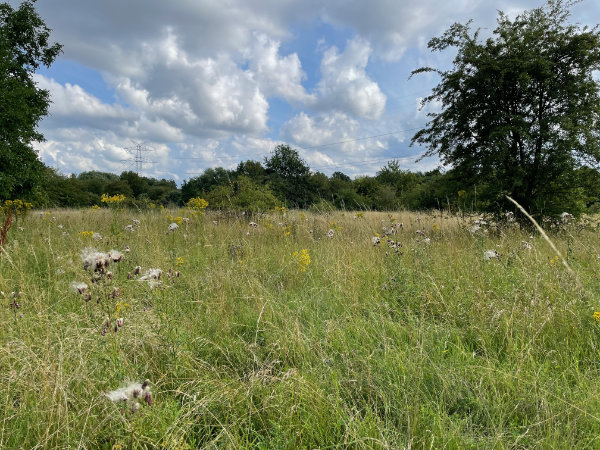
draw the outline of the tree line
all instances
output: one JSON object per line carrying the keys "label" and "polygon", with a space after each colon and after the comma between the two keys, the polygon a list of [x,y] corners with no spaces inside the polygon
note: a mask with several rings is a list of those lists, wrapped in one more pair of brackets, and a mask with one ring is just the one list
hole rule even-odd
{"label": "tree line", "polygon": [[[467,184],[458,170],[418,172],[403,169],[397,160],[391,160],[373,176],[351,177],[339,171],[329,175],[312,171],[296,150],[287,145],[279,145],[262,161],[249,160],[240,162],[234,170],[221,167],[208,168],[200,175],[185,181],[180,188],[172,180],[144,177],[128,170],[118,175],[105,172],[91,171],[66,177],[49,168],[45,169],[36,200],[38,204],[62,207],[87,207],[101,204],[102,194],[126,196],[125,205],[140,208],[167,206],[183,206],[192,198],[202,197],[208,201],[210,209],[231,210],[254,212],[265,211],[279,206],[324,211],[337,209],[358,210],[387,210],[408,209],[413,210],[446,209],[454,211],[497,211],[504,200],[497,195],[497,186],[483,181],[476,184]],[[575,214],[600,211],[600,173],[593,168],[584,167],[576,170],[572,178],[578,181],[563,203],[556,201],[549,203],[544,215],[555,215],[568,211]]]}

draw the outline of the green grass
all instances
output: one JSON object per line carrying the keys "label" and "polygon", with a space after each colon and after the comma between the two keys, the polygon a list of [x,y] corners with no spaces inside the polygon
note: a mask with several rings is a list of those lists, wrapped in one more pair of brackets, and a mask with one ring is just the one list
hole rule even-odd
{"label": "green grass", "polygon": [[[600,446],[600,326],[591,315],[600,308],[600,239],[596,232],[572,226],[554,232],[552,238],[582,282],[566,271],[541,237],[511,226],[473,235],[469,219],[440,214],[366,213],[357,219],[352,212],[318,215],[294,211],[249,218],[208,212],[203,216],[174,211],[169,214],[190,217],[190,223],[169,234],[166,212],[56,210],[47,215],[33,212],[10,230],[0,264],[0,384],[0,448],[512,448],[596,448]],[[123,250],[128,245],[131,250],[123,261],[109,265],[114,277],[91,284],[91,270],[84,271],[79,253],[86,247]],[[126,384],[150,378],[154,402],[133,413],[121,404],[113,404],[103,394]],[[405,227],[390,238],[402,243],[401,253],[395,253],[385,241],[374,247],[370,238],[390,228],[392,216]],[[163,269],[162,285],[152,290],[132,273],[137,266]],[[74,280],[88,283],[93,299],[88,302],[69,286]],[[125,319],[122,328],[101,334],[107,317]],[[303,267],[293,255],[306,248],[311,262]],[[502,257],[485,262],[483,252],[495,248]],[[132,234],[123,229],[135,217],[142,222]],[[90,230],[104,235],[100,242],[79,234]],[[415,230],[423,230],[431,240],[428,244]],[[533,243],[532,250],[522,249],[523,240]],[[325,236],[330,227],[335,230],[332,240]],[[182,276],[166,277],[169,270]],[[119,297],[110,296],[116,286]],[[10,292],[22,292],[15,300]]]}

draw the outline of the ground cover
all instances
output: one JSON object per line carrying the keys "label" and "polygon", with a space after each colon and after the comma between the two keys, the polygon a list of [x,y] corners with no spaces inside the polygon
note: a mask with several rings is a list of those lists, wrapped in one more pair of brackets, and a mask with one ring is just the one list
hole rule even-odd
{"label": "ground cover", "polygon": [[460,448],[570,448],[599,446],[600,426],[600,355],[599,292],[600,240],[595,227],[566,224],[551,229],[551,237],[576,274],[570,273],[540,235],[508,221],[500,226],[446,213],[316,213],[280,210],[256,216],[182,210],[122,211],[117,205],[111,209],[33,211],[10,230],[0,261],[0,448],[8,448]]}

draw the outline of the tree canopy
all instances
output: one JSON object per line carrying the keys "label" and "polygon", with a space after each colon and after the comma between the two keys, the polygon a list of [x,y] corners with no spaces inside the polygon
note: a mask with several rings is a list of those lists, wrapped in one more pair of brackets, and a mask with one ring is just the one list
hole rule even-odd
{"label": "tree canopy", "polygon": [[43,140],[43,136],[36,130],[37,122],[48,113],[49,97],[48,91],[38,88],[33,78],[33,73],[42,65],[49,67],[62,50],[61,44],[49,44],[50,31],[34,9],[33,1],[25,1],[15,10],[7,3],[0,3],[0,200],[19,197],[30,197],[33,189],[43,173],[44,167],[31,146],[31,142]]}
{"label": "tree canopy", "polygon": [[441,51],[455,46],[457,53],[451,69],[443,71],[428,67],[415,70],[412,75],[425,72],[437,72],[442,79],[423,103],[441,104],[441,111],[429,113],[430,122],[412,138],[412,142],[428,146],[425,156],[439,155],[444,163],[451,165],[466,183],[484,182],[487,187],[487,195],[501,207],[504,194],[509,194],[527,208],[537,213],[557,213],[570,202],[570,210],[575,208],[581,191],[574,180],[575,170],[585,165],[597,166],[600,160],[600,85],[594,74],[600,67],[600,34],[597,27],[591,29],[567,23],[573,1],[551,0],[545,6],[528,11],[511,20],[501,11],[492,36],[482,41],[479,30],[472,32],[469,24],[454,24],[441,36],[430,40],[427,47],[433,51]]}

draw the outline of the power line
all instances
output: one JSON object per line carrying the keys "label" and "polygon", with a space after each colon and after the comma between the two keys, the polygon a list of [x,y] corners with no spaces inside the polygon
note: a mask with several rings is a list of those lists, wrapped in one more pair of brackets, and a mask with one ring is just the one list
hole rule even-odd
{"label": "power line", "polygon": [[319,148],[327,146],[343,144],[348,143],[375,138],[383,137],[401,133],[409,131],[414,131],[423,127],[415,127],[410,129],[400,130],[396,131],[382,134],[369,136],[353,139],[348,140],[329,143],[312,146],[304,147],[298,147],[298,148],[306,150],[310,149]]}
{"label": "power line", "polygon": [[[414,130],[420,129],[423,127],[415,127],[407,129],[394,131],[376,135],[371,135],[353,139],[322,144],[312,146],[302,147],[298,146],[298,149],[305,150],[313,149],[317,148],[348,143],[388,136]],[[174,157],[173,160],[204,160],[209,158],[203,157]],[[243,155],[226,155],[217,157],[214,159],[238,159],[244,157]]]}
{"label": "power line", "polygon": [[143,155],[143,153],[153,151],[149,148],[144,146],[143,143],[135,143],[134,141],[134,146],[130,147],[126,147],[125,150],[132,154],[132,159],[122,160],[125,162],[133,163],[136,172],[138,176],[141,176],[143,164],[152,164],[155,162],[147,160]]}

